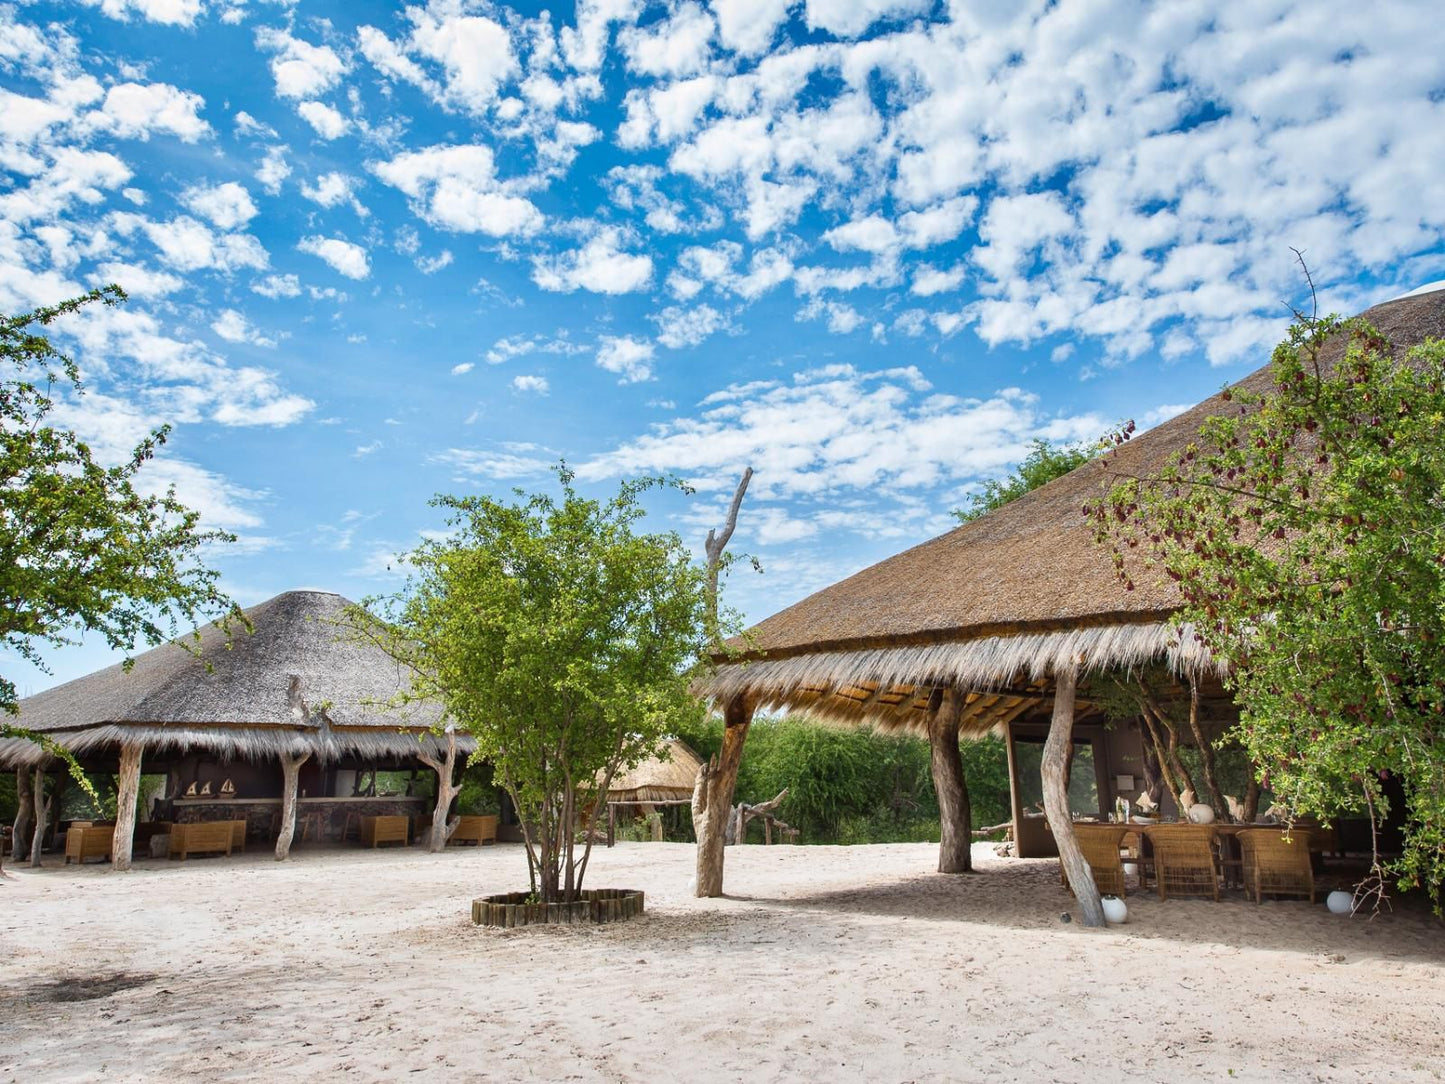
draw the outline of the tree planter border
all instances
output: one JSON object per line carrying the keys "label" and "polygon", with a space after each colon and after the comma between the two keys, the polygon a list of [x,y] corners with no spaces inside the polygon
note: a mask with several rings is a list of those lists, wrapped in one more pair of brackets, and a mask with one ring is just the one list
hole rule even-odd
{"label": "tree planter border", "polygon": [[499,928],[515,928],[529,925],[558,924],[606,923],[625,920],[644,913],[644,893],[639,890],[617,889],[582,890],[582,898],[575,902],[551,904],[527,902],[531,893],[515,892],[477,898],[472,903],[472,920],[475,925]]}

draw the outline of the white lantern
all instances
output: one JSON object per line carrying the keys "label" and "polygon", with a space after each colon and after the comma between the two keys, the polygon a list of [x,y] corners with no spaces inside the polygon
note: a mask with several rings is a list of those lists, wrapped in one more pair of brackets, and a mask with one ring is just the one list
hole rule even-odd
{"label": "white lantern", "polygon": [[1122,867],[1123,873],[1127,876],[1138,876],[1138,864],[1134,862],[1123,862]]}
{"label": "white lantern", "polygon": [[1351,914],[1353,906],[1353,897],[1352,893],[1340,890],[1329,892],[1326,902],[1329,911],[1335,914]]}
{"label": "white lantern", "polygon": [[1213,823],[1215,819],[1215,813],[1211,806],[1199,803],[1190,806],[1188,810],[1188,818],[1190,822],[1203,825]]}
{"label": "white lantern", "polygon": [[1127,908],[1125,902],[1118,897],[1110,895],[1104,895],[1101,901],[1104,914],[1106,921],[1112,924],[1124,924],[1127,920]]}

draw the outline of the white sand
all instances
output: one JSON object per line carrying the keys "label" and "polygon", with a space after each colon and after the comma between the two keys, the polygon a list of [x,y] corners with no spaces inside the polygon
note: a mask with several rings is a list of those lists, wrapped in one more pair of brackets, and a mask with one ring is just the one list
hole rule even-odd
{"label": "white sand", "polygon": [[[634,922],[596,928],[476,929],[468,921],[471,897],[526,886],[520,846],[446,852],[300,851],[284,865],[263,854],[180,863],[146,862],[128,876],[97,867],[14,871],[0,889],[0,1081],[209,1079],[504,1080],[1216,1080],[1442,1080],[1445,1072],[1445,928],[1414,907],[1366,922],[1300,903],[1169,901],[1131,895],[1129,925],[1100,932],[1059,921],[1072,902],[1058,885],[1056,862],[999,859],[980,845],[975,876],[938,876],[934,846],[729,848],[726,900],[691,899],[692,846],[631,843],[595,853],[591,886],[644,888],[649,912]],[[134,985],[76,986],[127,974]]]}

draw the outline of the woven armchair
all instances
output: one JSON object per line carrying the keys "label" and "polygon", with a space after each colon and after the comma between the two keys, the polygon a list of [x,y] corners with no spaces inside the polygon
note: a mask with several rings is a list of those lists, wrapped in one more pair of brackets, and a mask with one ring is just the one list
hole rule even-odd
{"label": "woven armchair", "polygon": [[1217,902],[1219,898],[1219,874],[1213,847],[1213,833],[1209,827],[1200,825],[1152,826],[1145,831],[1154,851],[1155,875],[1159,899],[1164,901],[1170,895],[1209,895]]}
{"label": "woven armchair", "polygon": [[1074,823],[1074,833],[1084,858],[1088,862],[1096,887],[1101,894],[1122,897],[1126,894],[1125,881],[1121,858],[1121,830],[1115,826]]}
{"label": "woven armchair", "polygon": [[1244,881],[1247,895],[1252,893],[1257,903],[1262,903],[1263,894],[1302,896],[1314,903],[1315,889],[1310,851],[1308,830],[1297,829],[1288,836],[1279,829],[1261,828],[1238,833],[1243,855]]}

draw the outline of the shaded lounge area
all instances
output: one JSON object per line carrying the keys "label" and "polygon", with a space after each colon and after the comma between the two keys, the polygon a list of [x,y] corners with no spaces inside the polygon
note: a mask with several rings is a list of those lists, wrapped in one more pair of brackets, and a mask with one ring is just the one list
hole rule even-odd
{"label": "shaded lounge area", "polygon": [[[17,771],[21,809],[14,831],[17,854],[46,846],[80,861],[105,856],[124,869],[135,855],[226,853],[267,844],[283,859],[293,843],[374,842],[378,831],[387,840],[415,838],[437,816],[447,819],[455,793],[453,782],[476,746],[470,738],[437,728],[443,712],[437,703],[411,703],[404,710],[390,706],[406,681],[396,664],[377,648],[350,636],[342,619],[351,603],[337,594],[293,590],[244,611],[253,631],[237,628],[230,639],[216,625],[201,628],[193,652],[169,643],[138,656],[131,671],[115,665],[21,701],[19,723],[69,751],[91,779],[116,780],[113,824],[64,820],[65,797],[80,790],[60,759],[35,742],[17,738],[0,741],[0,766]],[[148,801],[140,809],[143,777]]]}

